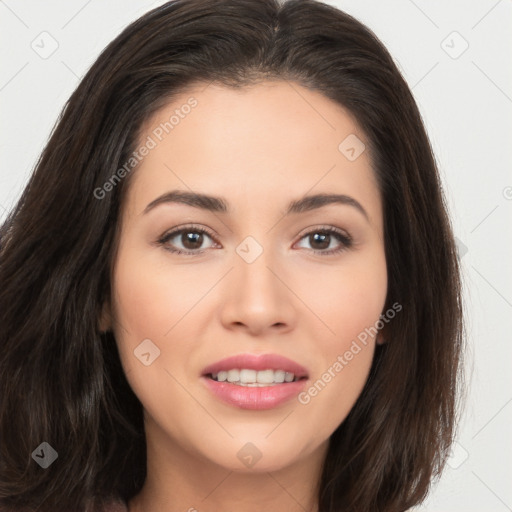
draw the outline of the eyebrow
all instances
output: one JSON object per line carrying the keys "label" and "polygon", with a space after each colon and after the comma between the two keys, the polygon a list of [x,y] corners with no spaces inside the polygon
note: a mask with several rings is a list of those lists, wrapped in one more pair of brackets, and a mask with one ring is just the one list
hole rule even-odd
{"label": "eyebrow", "polygon": [[[221,197],[212,196],[200,193],[178,190],[174,190],[163,194],[152,201],[147,205],[143,212],[145,214],[162,204],[175,203],[188,205],[197,208],[217,213],[229,213],[230,211],[227,201]],[[355,208],[369,221],[369,216],[361,204],[355,199],[349,196],[342,194],[330,194],[323,193],[303,197],[290,202],[284,215],[305,213],[328,205],[335,204],[347,205]]]}

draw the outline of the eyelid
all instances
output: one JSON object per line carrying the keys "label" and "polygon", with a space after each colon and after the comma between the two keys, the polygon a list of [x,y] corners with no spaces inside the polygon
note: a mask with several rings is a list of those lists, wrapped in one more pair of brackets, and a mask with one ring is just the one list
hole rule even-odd
{"label": "eyelid", "polygon": [[315,225],[311,227],[306,228],[300,232],[297,236],[301,239],[306,235],[310,234],[313,232],[333,232],[342,236],[352,241],[352,236],[345,230],[332,225],[328,225],[324,224],[325,225]]}

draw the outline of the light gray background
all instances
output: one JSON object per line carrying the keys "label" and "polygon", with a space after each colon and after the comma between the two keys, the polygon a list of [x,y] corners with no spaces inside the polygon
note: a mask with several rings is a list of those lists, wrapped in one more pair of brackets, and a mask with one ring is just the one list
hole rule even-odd
{"label": "light gray background", "polygon": [[[512,176],[510,171],[512,136],[512,46],[509,39],[512,28],[512,0],[457,1],[397,0],[388,1],[332,0],[326,2],[348,12],[367,24],[388,47],[412,89],[423,116],[437,156],[459,246],[464,275],[468,331],[468,374],[470,379],[467,405],[452,458],[442,478],[421,510],[425,512],[504,512],[512,509],[512,444],[510,440],[512,413],[511,358],[512,276],[510,261],[512,242]],[[4,218],[19,196],[65,102],[102,49],[129,23],[163,1],[54,0],[50,1],[0,0],[0,38],[1,42],[0,101],[2,116],[0,139],[0,219]]]}

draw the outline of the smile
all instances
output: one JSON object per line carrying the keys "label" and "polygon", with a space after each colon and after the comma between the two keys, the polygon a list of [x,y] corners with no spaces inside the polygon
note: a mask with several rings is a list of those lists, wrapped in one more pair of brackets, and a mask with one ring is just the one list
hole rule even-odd
{"label": "smile", "polygon": [[229,405],[243,409],[262,410],[274,408],[292,399],[302,391],[308,379],[307,369],[286,357],[275,354],[256,355],[250,354],[241,354],[224,359],[206,367],[202,372],[201,380],[214,396]]}

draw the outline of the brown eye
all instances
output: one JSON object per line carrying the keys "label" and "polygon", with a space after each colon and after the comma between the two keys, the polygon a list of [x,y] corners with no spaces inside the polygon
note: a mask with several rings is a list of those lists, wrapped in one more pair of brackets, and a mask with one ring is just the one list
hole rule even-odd
{"label": "brown eye", "polygon": [[331,227],[325,227],[327,228],[322,228],[311,231],[304,236],[303,236],[301,240],[307,240],[310,246],[312,251],[321,255],[329,255],[338,253],[351,247],[352,245],[352,239],[348,234]]}
{"label": "brown eye", "polygon": [[181,234],[181,241],[185,249],[191,249],[189,250],[199,249],[203,242],[203,238],[204,238],[202,233],[194,232],[185,232]]}
{"label": "brown eye", "polygon": [[313,249],[327,249],[330,244],[330,239],[331,235],[324,233],[315,233],[309,235],[309,239],[310,243]]}
{"label": "brown eye", "polygon": [[213,240],[213,236],[208,233],[204,228],[188,227],[184,227],[170,232],[162,236],[157,242],[162,245],[171,252],[179,254],[188,254],[192,255],[196,254],[200,254],[205,251],[208,247],[204,248],[204,244],[207,238]]}

